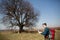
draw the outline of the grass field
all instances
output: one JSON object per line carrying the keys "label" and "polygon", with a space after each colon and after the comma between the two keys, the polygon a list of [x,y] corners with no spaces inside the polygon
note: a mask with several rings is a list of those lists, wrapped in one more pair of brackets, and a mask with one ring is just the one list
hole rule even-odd
{"label": "grass field", "polygon": [[[0,32],[0,40],[44,40],[44,39],[43,35],[42,35],[38,33],[23,33],[17,34],[19,33],[14,33],[6,31],[4,32]],[[60,30],[56,30],[55,39],[56,40],[60,40],[59,34],[60,36]]]}
{"label": "grass field", "polygon": [[60,40],[60,30],[56,30],[55,36],[55,40]]}

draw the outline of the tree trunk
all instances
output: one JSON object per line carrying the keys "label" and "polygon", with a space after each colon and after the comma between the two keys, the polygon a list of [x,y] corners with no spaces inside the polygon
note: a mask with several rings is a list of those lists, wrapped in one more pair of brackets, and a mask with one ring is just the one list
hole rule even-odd
{"label": "tree trunk", "polygon": [[23,32],[23,27],[22,24],[19,28],[19,33]]}

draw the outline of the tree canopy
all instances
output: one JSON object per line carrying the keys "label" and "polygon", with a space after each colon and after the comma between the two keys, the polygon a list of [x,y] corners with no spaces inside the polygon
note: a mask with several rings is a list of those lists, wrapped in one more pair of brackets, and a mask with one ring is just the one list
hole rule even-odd
{"label": "tree canopy", "polygon": [[3,12],[1,13],[0,14],[3,14],[4,16],[2,20],[4,22],[8,22],[10,24],[18,26],[20,28],[19,32],[22,32],[23,30],[24,25],[26,27],[27,27],[35,25],[36,22],[38,18],[38,13],[34,11],[34,6],[33,8],[32,4],[29,4],[31,3],[25,0],[2,0],[2,2],[0,4],[0,12]]}

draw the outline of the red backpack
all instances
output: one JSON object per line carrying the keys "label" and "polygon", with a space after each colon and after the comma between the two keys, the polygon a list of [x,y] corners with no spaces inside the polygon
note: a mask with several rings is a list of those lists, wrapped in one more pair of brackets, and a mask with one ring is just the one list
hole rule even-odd
{"label": "red backpack", "polygon": [[50,31],[49,38],[53,40],[54,40],[55,34],[55,29],[50,29]]}

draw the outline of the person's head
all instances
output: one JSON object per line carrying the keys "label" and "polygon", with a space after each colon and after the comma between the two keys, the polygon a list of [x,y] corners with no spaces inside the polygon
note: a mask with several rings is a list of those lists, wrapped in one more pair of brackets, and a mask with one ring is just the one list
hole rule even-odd
{"label": "person's head", "polygon": [[47,23],[43,23],[42,25],[43,27],[47,27]]}

